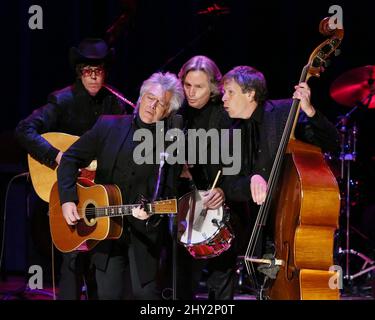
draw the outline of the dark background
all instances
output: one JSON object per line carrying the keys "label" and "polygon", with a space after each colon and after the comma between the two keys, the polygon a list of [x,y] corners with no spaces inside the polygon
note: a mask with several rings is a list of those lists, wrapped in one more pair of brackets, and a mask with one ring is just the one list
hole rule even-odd
{"label": "dark background", "polygon": [[[48,93],[73,83],[74,74],[69,65],[68,52],[70,47],[76,46],[83,37],[104,37],[106,31],[122,13],[128,13],[127,23],[119,31],[113,45],[116,50],[116,60],[111,72],[108,82],[116,87],[129,99],[135,102],[141,82],[154,72],[159,70],[177,73],[183,63],[194,55],[201,54],[211,57],[219,66],[223,74],[238,65],[251,65],[264,72],[269,86],[270,98],[283,98],[290,97],[310,54],[325,39],[317,32],[320,19],[328,15],[330,5],[340,5],[343,10],[345,34],[341,47],[341,55],[332,59],[332,65],[317,79],[312,79],[310,83],[313,93],[313,104],[336,123],[337,117],[349,111],[350,107],[341,106],[330,98],[329,92],[332,82],[346,71],[356,67],[375,64],[375,6],[371,0],[317,1],[216,0],[186,0],[92,1],[88,0],[40,1],[16,1],[2,1],[0,10],[1,60],[0,188],[1,213],[3,211],[6,186],[13,175],[27,171],[25,151],[20,148],[13,137],[13,130],[20,120],[45,103]],[[359,126],[358,159],[353,165],[353,179],[358,191],[356,195],[358,227],[366,234],[374,232],[363,227],[363,208],[369,208],[374,197],[375,115],[374,109],[358,111],[353,120]],[[24,178],[16,178],[15,186],[11,186],[7,215],[24,210],[20,203],[25,203]],[[31,16],[28,12],[30,5],[40,5],[43,10],[43,30],[31,30],[27,24]],[[228,8],[229,14],[197,14],[215,3]],[[375,213],[370,210],[370,219],[374,220]]]}

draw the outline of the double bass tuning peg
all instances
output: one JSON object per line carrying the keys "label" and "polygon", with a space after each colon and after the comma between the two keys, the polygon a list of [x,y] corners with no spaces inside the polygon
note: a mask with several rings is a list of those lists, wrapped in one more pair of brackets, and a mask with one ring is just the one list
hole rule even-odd
{"label": "double bass tuning peg", "polygon": [[[328,59],[324,61],[324,67],[326,67],[326,68],[330,66],[331,65],[331,61],[332,60]],[[334,51],[334,55],[337,56],[341,54],[341,50],[340,49],[337,49]]]}

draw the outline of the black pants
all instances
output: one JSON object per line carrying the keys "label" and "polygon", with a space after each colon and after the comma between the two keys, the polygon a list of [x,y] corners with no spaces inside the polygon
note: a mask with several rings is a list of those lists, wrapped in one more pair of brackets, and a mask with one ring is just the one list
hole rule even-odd
{"label": "black pants", "polygon": [[74,252],[70,253],[62,253],[62,263],[60,271],[60,277],[58,298],[61,300],[80,300],[83,293],[82,290],[84,284],[86,287],[86,299],[92,300],[97,299],[96,284],[94,272],[93,268],[90,267],[91,261],[91,253],[87,252],[83,253]]}
{"label": "black pants", "polygon": [[96,277],[98,288],[98,298],[101,300],[109,300],[107,299],[116,300],[124,299],[131,300],[161,300],[161,293],[158,287],[156,279],[147,283],[142,285],[140,281],[135,261],[133,245],[129,245],[127,251],[127,255],[110,256],[105,271],[96,269]]}
{"label": "black pants", "polygon": [[[199,283],[203,277],[206,278],[206,283],[208,299],[213,300],[233,300],[234,296],[236,263],[236,256],[231,249],[217,257],[205,260],[199,259],[194,259],[183,246],[179,246],[178,250],[177,267],[177,299],[188,300],[194,299],[199,287]],[[203,273],[204,269],[207,273],[204,277]]]}
{"label": "black pants", "polygon": [[[110,300],[135,299],[144,300],[156,300],[161,299],[161,294],[156,281],[151,281],[146,284],[141,284],[139,278],[135,262],[133,245],[130,245],[126,248],[121,248],[121,255],[118,247],[108,258],[107,264],[104,270],[95,267],[95,264],[87,273],[88,265],[92,265],[91,261],[93,258],[92,252],[84,253],[73,253],[64,255],[59,291],[59,299],[70,300],[75,299],[79,299],[81,295],[82,279],[91,279],[91,281],[86,281],[89,299]],[[91,290],[93,287],[93,277],[98,290]],[[94,274],[90,272],[94,269]]]}

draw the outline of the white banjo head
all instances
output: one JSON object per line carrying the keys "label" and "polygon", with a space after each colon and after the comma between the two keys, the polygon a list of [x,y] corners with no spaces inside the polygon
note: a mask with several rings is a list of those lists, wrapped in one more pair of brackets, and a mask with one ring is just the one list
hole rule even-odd
{"label": "white banjo head", "polygon": [[[212,210],[204,210],[203,205],[203,195],[206,191],[199,190],[199,191],[189,193],[183,196],[179,201],[179,208],[178,231],[179,241],[185,245],[196,244],[206,242],[210,239],[220,230],[222,223],[224,211],[222,205],[220,208]],[[192,212],[194,206],[193,202],[195,196],[195,210]]]}

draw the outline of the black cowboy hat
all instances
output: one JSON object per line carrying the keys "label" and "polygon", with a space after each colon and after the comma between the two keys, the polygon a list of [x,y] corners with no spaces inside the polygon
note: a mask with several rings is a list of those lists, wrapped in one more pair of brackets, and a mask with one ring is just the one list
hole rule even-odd
{"label": "black cowboy hat", "polygon": [[103,63],[109,65],[113,61],[114,55],[114,48],[108,48],[107,44],[104,40],[95,38],[86,38],[79,44],[78,48],[72,47],[69,54],[70,63],[73,68],[78,64],[84,64],[95,65]]}

